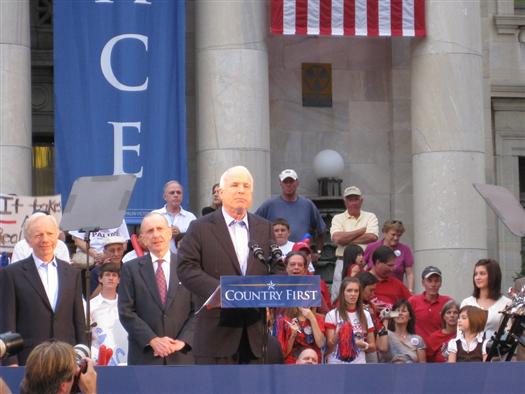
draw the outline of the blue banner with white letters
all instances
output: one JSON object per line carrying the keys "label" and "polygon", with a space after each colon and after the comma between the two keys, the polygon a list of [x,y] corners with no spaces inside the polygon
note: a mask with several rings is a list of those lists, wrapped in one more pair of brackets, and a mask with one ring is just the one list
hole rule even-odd
{"label": "blue banner with white letters", "polygon": [[186,124],[185,111],[185,0],[54,0],[55,142],[56,156],[55,169],[56,189],[62,196],[62,201],[67,201],[73,182],[78,177],[129,173],[137,175],[137,181],[126,215],[127,223],[138,223],[145,214],[163,205],[162,188],[166,181],[174,179],[187,186]]}
{"label": "blue banner with white letters", "polygon": [[221,308],[281,307],[312,307],[321,305],[320,276],[316,275],[298,276],[288,276],[273,275],[269,276],[221,276],[220,280],[221,292]]}

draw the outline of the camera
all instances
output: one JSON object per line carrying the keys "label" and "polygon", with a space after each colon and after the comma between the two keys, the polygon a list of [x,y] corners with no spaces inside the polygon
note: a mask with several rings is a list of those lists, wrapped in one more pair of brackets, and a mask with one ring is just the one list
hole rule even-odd
{"label": "camera", "polygon": [[380,313],[380,319],[383,320],[388,319],[395,318],[399,316],[399,311],[392,311],[392,310],[388,308],[384,308]]}
{"label": "camera", "polygon": [[512,302],[508,305],[500,312],[503,316],[499,327],[487,344],[487,361],[500,360],[511,361],[518,346],[525,346],[525,288],[518,292],[508,290]]}
{"label": "camera", "polygon": [[23,337],[20,334],[12,332],[7,332],[0,334],[0,359],[10,356],[14,355],[21,351],[24,345]]}
{"label": "camera", "polygon": [[90,351],[88,347],[86,345],[82,344],[78,344],[74,346],[75,356],[76,363],[80,370],[80,373],[86,373],[87,369],[87,363],[86,358],[90,358]]}

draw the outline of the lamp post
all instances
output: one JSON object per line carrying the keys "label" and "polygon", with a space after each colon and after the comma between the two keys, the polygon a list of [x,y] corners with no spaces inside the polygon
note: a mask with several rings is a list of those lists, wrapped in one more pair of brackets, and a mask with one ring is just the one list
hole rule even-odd
{"label": "lamp post", "polygon": [[341,187],[342,181],[341,176],[344,170],[344,162],[342,156],[336,151],[327,149],[319,152],[315,157],[313,162],[313,166],[318,182],[318,195],[324,197],[336,197],[341,196]]}

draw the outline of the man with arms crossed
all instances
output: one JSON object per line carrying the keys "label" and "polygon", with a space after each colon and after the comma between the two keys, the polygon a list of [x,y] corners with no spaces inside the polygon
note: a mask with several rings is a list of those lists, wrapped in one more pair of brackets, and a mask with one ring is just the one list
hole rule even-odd
{"label": "man with arms crossed", "polygon": [[349,186],[344,191],[344,200],[346,208],[344,212],[333,217],[330,232],[332,241],[337,244],[336,254],[337,258],[331,292],[333,301],[337,298],[340,286],[343,276],[342,270],[343,266],[343,253],[346,246],[350,244],[359,244],[365,251],[366,245],[378,239],[378,220],[375,214],[361,210],[363,199],[361,190],[355,186]]}

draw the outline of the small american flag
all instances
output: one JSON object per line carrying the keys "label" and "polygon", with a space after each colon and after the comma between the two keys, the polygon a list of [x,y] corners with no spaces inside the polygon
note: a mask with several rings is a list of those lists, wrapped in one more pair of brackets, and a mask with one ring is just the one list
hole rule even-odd
{"label": "small american flag", "polygon": [[271,0],[271,33],[279,35],[315,35],[338,36],[389,36],[418,37],[425,36],[425,0]]}

